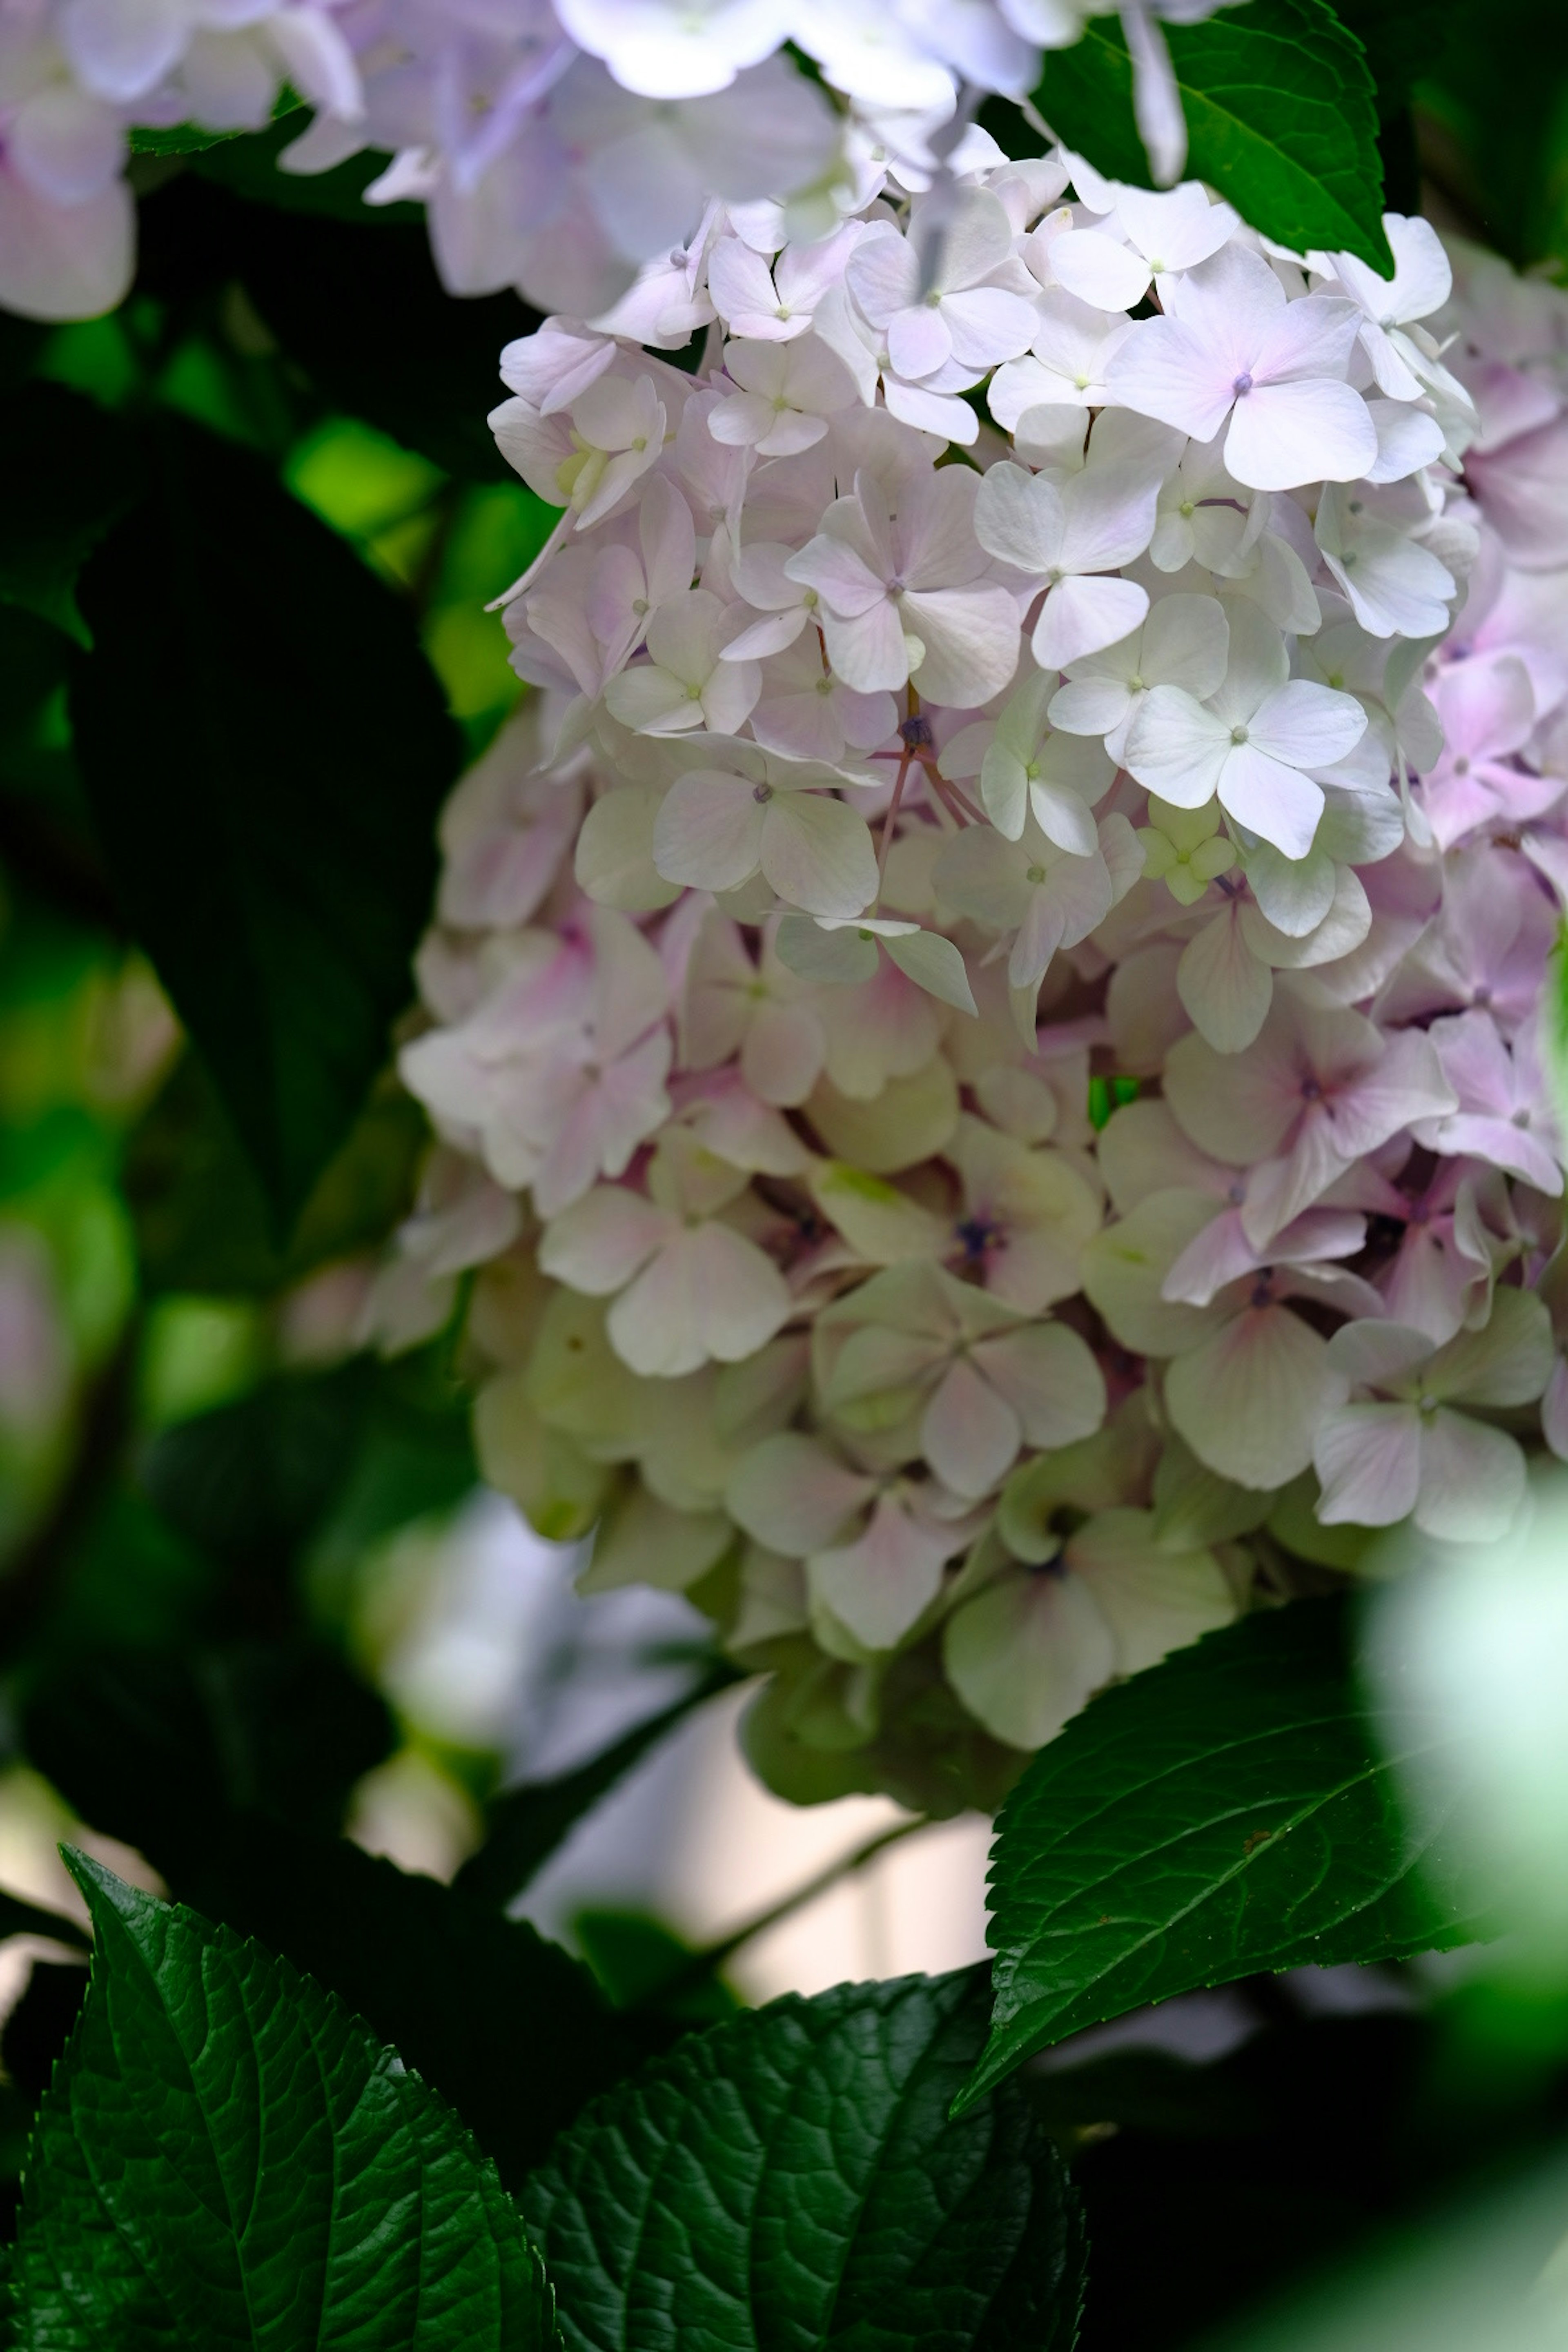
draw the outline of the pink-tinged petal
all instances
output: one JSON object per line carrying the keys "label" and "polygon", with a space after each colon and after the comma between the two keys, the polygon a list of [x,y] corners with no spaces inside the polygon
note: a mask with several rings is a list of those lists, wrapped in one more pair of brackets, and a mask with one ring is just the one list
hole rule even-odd
{"label": "pink-tinged petal", "polygon": [[1306,1073],[1298,1061],[1295,1026],[1290,1008],[1277,1002],[1256,1043],[1242,1055],[1221,1054],[1198,1036],[1181,1038],[1168,1055],[1163,1097],[1181,1126],[1194,1143],[1221,1160],[1242,1168],[1278,1151],[1303,1110],[1301,1086]]}
{"label": "pink-tinged petal", "polygon": [[820,1021],[808,1006],[763,1004],[749,1024],[741,1055],[741,1073],[749,1089],[763,1103],[794,1108],[805,1101],[820,1075],[826,1045]]}
{"label": "pink-tinged petal", "polygon": [[1422,1532],[1448,1543],[1482,1545],[1498,1541],[1509,1532],[1526,1497],[1527,1478],[1524,1456],[1517,1442],[1507,1433],[1443,1407],[1422,1422],[1420,1488],[1414,1520]]}
{"label": "pink-tinged petal", "polygon": [[1151,271],[1143,256],[1098,230],[1068,230],[1051,240],[1050,265],[1058,283],[1079,299],[1108,312],[1130,311],[1148,290]]}
{"label": "pink-tinged petal", "polygon": [[876,1481],[848,1468],[816,1439],[793,1432],[768,1437],[745,1455],[729,1479],[723,1501],[730,1515],[751,1538],[786,1556],[798,1558],[830,1543],[842,1534],[876,1493]]}
{"label": "pink-tinged petal", "polygon": [[952,338],[941,308],[922,304],[896,313],[888,328],[888,351],[893,368],[900,375],[914,382],[934,373],[952,357]]}
{"label": "pink-tinged petal", "polygon": [[1249,740],[1263,751],[1300,768],[1324,768],[1347,756],[1366,733],[1366,712],[1353,696],[1303,679],[1293,679],[1266,698],[1248,722]]}
{"label": "pink-tinged petal", "polygon": [[1406,1517],[1415,1507],[1421,1477],[1421,1416],[1414,1404],[1369,1402],[1340,1406],[1323,1414],[1314,1444],[1313,1459],[1321,1491],[1315,1515],[1323,1525],[1390,1526]]}
{"label": "pink-tinged petal", "polygon": [[1471,1155],[1506,1171],[1550,1197],[1559,1197],[1563,1190],[1563,1172],[1553,1151],[1513,1120],[1458,1113],[1437,1123],[1431,1147],[1443,1155]]}
{"label": "pink-tinged petal", "polygon": [[1332,1122],[1314,1105],[1301,1124],[1290,1150],[1253,1169],[1247,1183],[1242,1222],[1249,1238],[1261,1249],[1319,1199],[1344,1173],[1349,1156],[1340,1151]]}
{"label": "pink-tinged petal", "polygon": [[136,219],[134,202],[128,187],[118,180],[84,203],[58,206],[45,200],[0,161],[0,304],[28,318],[50,322],[94,318],[116,307],[129,290],[134,269]]}
{"label": "pink-tinged petal", "polygon": [[[1216,791],[1221,804],[1231,817],[1290,858],[1304,858],[1309,853],[1326,801],[1322,788],[1307,776],[1249,742],[1230,745],[1224,758]],[[1151,787],[1169,798],[1163,784]]]}
{"label": "pink-tinged petal", "polygon": [[1444,667],[1432,694],[1442,723],[1447,748],[1445,767],[1458,759],[1496,758],[1521,749],[1536,723],[1535,694],[1523,662],[1512,654],[1497,656],[1478,656]]}
{"label": "pink-tinged petal", "polygon": [[1543,1437],[1550,1450],[1560,1460],[1568,1462],[1568,1362],[1560,1356],[1554,1365],[1551,1379],[1542,1402],[1541,1414]]}
{"label": "pink-tinged petal", "polygon": [[876,223],[858,242],[845,270],[847,286],[867,321],[882,329],[899,313],[920,301],[920,259],[911,242],[906,239],[891,223]]}
{"label": "pink-tinged petal", "polygon": [[1444,1115],[1458,1103],[1430,1038],[1417,1030],[1396,1032],[1373,1066],[1360,1073],[1332,1096],[1331,1109],[1339,1150],[1345,1159],[1363,1157],[1415,1121]]}
{"label": "pink-tinged petal", "polygon": [[[910,674],[926,700],[962,707],[987,701],[1013,679],[1021,648],[1016,602],[1008,592],[999,587],[970,587],[950,590],[911,591],[902,599],[902,628],[924,646],[923,656]],[[1121,587],[1122,583],[1094,583]]]}
{"label": "pink-tinged petal", "polygon": [[605,1296],[622,1288],[669,1235],[670,1223],[668,1213],[638,1194],[617,1185],[597,1187],[546,1224],[537,1253],[542,1270],[569,1287],[590,1296]]}
{"label": "pink-tinged petal", "polygon": [[1260,1032],[1272,1003],[1274,983],[1271,970],[1254,955],[1245,938],[1238,902],[1230,902],[1184,948],[1176,971],[1176,984],[1181,1002],[1203,1038],[1218,1053],[1234,1055],[1251,1045]]}
{"label": "pink-tinged petal", "polygon": [[[962,367],[985,370],[1016,358],[1027,350],[1037,326],[1033,303],[1002,289],[979,287],[946,297],[940,306],[940,314],[951,339],[952,356]],[[889,348],[900,373],[908,373],[900,362],[890,337]]]}
{"label": "pink-tinged petal", "polygon": [[1116,1648],[1107,1622],[1088,1587],[1076,1577],[1048,1567],[1035,1573],[1005,1576],[953,1612],[943,1635],[943,1670],[965,1707],[994,1737],[1023,1750],[1034,1750],[1054,1737],[1117,1668]]}
{"label": "pink-tinged petal", "polygon": [[1237,400],[1225,446],[1226,465],[1236,481],[1254,489],[1281,491],[1318,480],[1349,481],[1363,478],[1377,458],[1377,434],[1363,396],[1342,382],[1322,379],[1258,384]]}
{"label": "pink-tinged petal", "polygon": [[1131,562],[1147,549],[1154,526],[1162,468],[1144,469],[1133,464],[1111,461],[1089,467],[1070,478],[1061,488],[1065,532],[1060,561],[1065,568],[1080,573],[1109,571]]}
{"label": "pink-tinged petal", "polygon": [[1556,1360],[1549,1315],[1543,1301],[1532,1293],[1502,1287],[1495,1293],[1488,1323],[1476,1330],[1462,1330],[1434,1357],[1421,1376],[1424,1391],[1434,1397],[1491,1409],[1503,1409],[1532,1403],[1543,1393]]}
{"label": "pink-tinged petal", "polygon": [[1123,754],[1124,764],[1136,780],[1174,806],[1188,809],[1202,807],[1213,798],[1233,748],[1230,727],[1181,688],[1160,684],[1150,690],[1132,717]]}
{"label": "pink-tinged petal", "polygon": [[1011,463],[993,466],[981,481],[973,509],[973,529],[981,547],[998,560],[1025,573],[1043,575],[1058,564],[1067,525],[1061,494],[1055,485]]}
{"label": "pink-tinged petal", "polygon": [[835,673],[853,688],[865,693],[895,690],[908,682],[910,656],[897,604],[884,595],[863,612],[847,619],[826,609],[821,617],[827,654]]}
{"label": "pink-tinged petal", "polygon": [[1099,652],[1140,627],[1149,610],[1148,592],[1136,583],[1101,575],[1065,579],[1048,592],[1031,641],[1035,658],[1044,671],[1061,669],[1081,656]]}
{"label": "pink-tinged petal", "polygon": [[1175,318],[1163,317],[1137,322],[1110,359],[1106,373],[1107,390],[1117,404],[1174,426],[1201,443],[1214,439],[1236,398],[1234,385],[1237,371],[1204,337]]}
{"label": "pink-tinged petal", "polygon": [[667,794],[654,824],[653,847],[656,868],[668,880],[717,892],[738,887],[757,870],[763,839],[766,804],[757,801],[753,785],[747,779],[716,772],[700,771],[678,780]]}
{"label": "pink-tinged petal", "polygon": [[1259,385],[1302,379],[1343,378],[1363,319],[1354,304],[1332,296],[1316,295],[1289,301],[1276,313],[1258,342],[1252,372]]}
{"label": "pink-tinged petal", "polygon": [[[736,237],[719,238],[709,253],[707,269],[709,292],[721,317],[738,331],[753,334],[758,331],[754,320],[771,320],[773,331],[778,328],[779,298],[767,262]],[[742,329],[737,322],[743,318],[748,321]]]}
{"label": "pink-tinged petal", "polygon": [[840,617],[854,619],[887,601],[885,579],[873,572],[864,555],[843,540],[825,531],[813,538],[799,553],[791,557],[785,566],[786,577],[801,585],[814,589],[830,612]]}
{"label": "pink-tinged petal", "polygon": [[1174,1551],[1156,1540],[1154,1513],[1142,1509],[1114,1508],[1095,1514],[1068,1541],[1065,1555],[1074,1579],[1084,1582],[1111,1627],[1117,1648],[1116,1668],[1122,1675],[1141,1672],[1173,1651],[1229,1622],[1237,1613],[1235,1595],[1217,1559],[1206,1548]]}
{"label": "pink-tinged petal", "polygon": [[1103,1379],[1093,1353],[1079,1335],[1064,1324],[1045,1323],[981,1339],[973,1349],[973,1361],[1016,1412],[1029,1444],[1050,1450],[1091,1435],[1103,1423],[1107,1401]]}
{"label": "pink-tinged petal", "polygon": [[869,1651],[892,1649],[922,1614],[940,1591],[946,1549],[941,1539],[915,1521],[893,1496],[879,1496],[864,1534],[854,1543],[816,1551],[806,1563],[810,1592]]}
{"label": "pink-tinged petal", "polygon": [[878,883],[876,852],[864,820],[843,803],[821,793],[776,793],[766,805],[760,846],[760,862],[764,877],[787,905],[811,914],[847,919],[861,912],[876,896]]}
{"label": "pink-tinged petal", "polygon": [[1270,1490],[1286,1485],[1306,1468],[1312,1457],[1313,1434],[1334,1390],[1326,1342],[1285,1306],[1247,1308],[1214,1336],[1170,1364],[1165,1380],[1166,1406],[1173,1424],[1205,1465],[1243,1486]]}
{"label": "pink-tinged petal", "polygon": [[960,1356],[948,1367],[927,1405],[921,1424],[921,1453],[940,1480],[955,1493],[974,1498],[993,1492],[1013,1465],[1023,1438],[1018,1414],[970,1359]]}

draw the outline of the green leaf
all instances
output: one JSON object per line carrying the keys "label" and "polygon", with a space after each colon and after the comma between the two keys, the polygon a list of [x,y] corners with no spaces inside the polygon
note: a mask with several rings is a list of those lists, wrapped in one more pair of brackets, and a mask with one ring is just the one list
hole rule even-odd
{"label": "green leaf", "polygon": [[91,549],[134,500],[140,486],[136,448],[122,424],[88,399],[57,383],[26,383],[0,403],[0,600],[35,613],[84,646],[92,641],[72,593],[79,568]]}
{"label": "green leaf", "polygon": [[[269,167],[262,183],[225,188],[194,176],[177,192],[191,236],[217,249],[226,278],[239,278],[263,322],[330,406],[368,422],[462,480],[517,482],[485,420],[505,394],[498,366],[503,345],[538,326],[538,315],[510,292],[453,301],[437,277],[422,214],[388,223],[384,209],[348,200],[342,219],[279,208],[274,188],[320,190],[322,182],[289,176]],[[388,364],[384,347],[388,317],[398,319],[396,364]],[[216,157],[203,159],[204,173],[220,168]]]}
{"label": "green leaf", "polygon": [[[1245,8],[1225,9],[1200,25],[1163,25],[1188,129],[1187,176],[1209,183],[1255,229],[1294,250],[1348,250],[1386,276],[1394,267],[1382,226],[1383,189],[1373,87],[1360,44],[1322,0],[1251,0]],[[1090,18],[1076,46],[1049,53],[1035,103],[1058,137],[1110,177],[1150,186],[1149,164],[1132,110],[1132,68],[1120,25],[1113,17]]]}
{"label": "green leaf", "polygon": [[[194,122],[186,122],[168,128],[132,126],[129,132],[129,146],[133,154],[188,156],[200,153],[247,136],[243,131],[214,131]],[[271,110],[275,122],[299,112],[305,103],[292,89],[284,87]],[[285,142],[299,136],[303,126],[291,122],[283,137]]]}
{"label": "green leaf", "polygon": [[267,1197],[198,1058],[186,1054],[129,1137],[122,1184],[134,1222],[142,1282],[149,1293],[269,1293],[297,1283],[319,1265],[381,1244],[413,1207],[418,1163],[429,1141],[423,1111],[398,1087],[375,1088],[341,1147],[322,1170],[284,1245],[278,1244]]}
{"label": "green leaf", "polygon": [[837,1988],[811,2000],[789,1997],[693,2037],[587,2111],[526,2188],[523,2205],[557,2289],[569,2352],[1067,2352],[1076,2336],[1085,2259],[1079,2216],[1058,2158],[1016,2088],[952,2126],[945,2109],[984,2033],[984,1984],[975,1971]]}
{"label": "green leaf", "polygon": [[247,1699],[262,1695],[258,1670],[226,1715],[226,1688],[195,1664],[182,1694],[175,1665],[127,1658],[117,1670],[78,1661],[33,1693],[23,1720],[27,1753],[85,1820],[145,1853],[180,1898],[285,1956],[340,1996],[452,2103],[514,2188],[587,2099],[620,2078],[671,2037],[660,2021],[618,2017],[579,1962],[532,1929],[426,1877],[405,1873],[315,1826],[343,1795],[343,1736],[315,1712],[280,1702],[249,1721]]}
{"label": "green leaf", "polygon": [[375,1391],[380,1365],[360,1357],[323,1373],[282,1375],[261,1383],[249,1396],[173,1425],[155,1437],[142,1464],[142,1485],[167,1521],[203,1550],[257,1574],[287,1568],[331,1504],[351,1470]]}
{"label": "green leaf", "polygon": [[155,2351],[174,2344],[253,2346],[286,2352],[330,2343],[416,2347],[424,2352],[538,2352],[556,2341],[549,2284],[497,2177],[457,2118],[342,2002],[264,1949],[182,1907],[159,1903],[79,1854],[67,1856],[91,1907],[98,1945],[83,2020],[42,2106],[26,2175],[22,2224],[12,2276],[15,2343],[27,2352]]}
{"label": "green leaf", "polygon": [[1031,2054],[1089,2025],[1198,1987],[1302,1965],[1391,1959],[1474,1940],[1488,1923],[1436,1831],[1422,1851],[1400,1817],[1394,1783],[1400,1760],[1440,1738],[1441,1726],[1415,1712],[1391,1729],[1386,1748],[1357,1690],[1348,1604],[1313,1600],[1247,1617],[1101,1696],[1035,1757],[999,1815],[991,1874],[995,2002],[990,2042],[958,2103],[961,2112]]}
{"label": "green leaf", "polygon": [[486,1807],[486,1840],[459,1870],[453,1884],[477,1899],[502,1908],[526,1887],[579,1821],[698,1706],[742,1677],[724,1661],[716,1659],[689,1691],[576,1769],[555,1779],[502,1790]]}
{"label": "green leaf", "polygon": [[235,1814],[259,1807],[302,1828],[335,1832],[354,1784],[389,1754],[395,1735],[385,1702],[331,1650],[319,1642],[285,1638],[210,1645],[182,1655],[140,1652],[70,1654],[30,1692],[23,1713],[29,1752],[87,1819],[145,1850],[163,1869],[228,1834]]}
{"label": "green leaf", "polygon": [[156,437],[154,495],[99,546],[79,582],[96,650],[76,663],[71,701],[81,774],[115,889],[206,1065],[266,1191],[279,1234],[286,1233],[350,1129],[390,1048],[389,1024],[411,996],[410,958],[428,913],[435,878],[434,821],[458,764],[459,743],[406,610],[255,460],[184,423],[166,417]]}

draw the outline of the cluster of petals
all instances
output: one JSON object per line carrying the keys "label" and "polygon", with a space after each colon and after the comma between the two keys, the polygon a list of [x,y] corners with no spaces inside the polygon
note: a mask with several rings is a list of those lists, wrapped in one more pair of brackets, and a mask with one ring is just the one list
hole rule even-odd
{"label": "cluster of petals", "polygon": [[402,1062],[438,1134],[423,1198],[374,1293],[385,1345],[437,1328],[462,1292],[485,1469],[549,1536],[593,1538],[589,1584],[647,1580],[691,1593],[741,1663],[770,1675],[748,1733],[760,1769],[797,1795],[884,1785],[926,1806],[986,1797],[1095,1690],[1250,1607],[1357,1565],[1387,1527],[1479,1541],[1510,1523],[1533,1445],[1568,1455],[1568,1260],[1563,1255],[1563,1149],[1542,1071],[1541,995],[1568,896],[1568,298],[1392,215],[1393,282],[1341,256],[1277,252],[1195,185],[1151,197],[1055,153],[961,172],[952,189],[869,203],[814,240],[716,210],[687,293],[711,319],[695,373],[631,337],[559,317],[504,353],[499,445],[561,519],[540,561],[498,600],[529,695],[447,809],[442,899],[419,961],[426,1022]]}
{"label": "cluster of petals", "polygon": [[[9,0],[0,14],[0,305],[42,320],[95,316],[121,299],[134,269],[135,211],[124,172],[133,132],[188,125],[217,134],[265,128],[280,104],[304,101],[311,119],[279,157],[285,172],[313,174],[367,150],[391,158],[367,189],[367,201],[424,203],[437,266],[449,292],[468,296],[513,288],[538,309],[593,318],[616,311],[646,264],[657,282],[616,324],[643,341],[682,340],[714,313],[700,284],[715,199],[769,216],[786,207],[795,232],[817,236],[889,184],[901,196],[946,178],[950,158],[995,156],[994,144],[968,120],[984,92],[1024,100],[1039,81],[1042,51],[1073,43],[1091,16],[1121,14],[1135,61],[1139,122],[1162,180],[1178,174],[1186,134],[1160,20],[1192,22],[1235,0]],[[774,249],[762,237],[752,246],[764,278]]]}

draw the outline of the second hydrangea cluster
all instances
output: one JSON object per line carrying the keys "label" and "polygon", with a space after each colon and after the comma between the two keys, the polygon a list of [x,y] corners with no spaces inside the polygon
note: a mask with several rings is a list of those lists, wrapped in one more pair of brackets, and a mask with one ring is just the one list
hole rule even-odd
{"label": "second hydrangea cluster", "polygon": [[[1056,154],[980,168],[794,243],[775,205],[714,209],[694,247],[643,273],[615,333],[558,318],[504,354],[499,444],[561,520],[542,560],[504,600],[516,668],[536,691],[447,809],[439,919],[420,961],[426,1024],[401,1061],[443,1139],[375,1307],[391,1344],[437,1327],[465,1275],[484,1465],[551,1536],[595,1534],[589,1583],[643,1579],[691,1591],[742,1663],[772,1673],[748,1735],[761,1769],[797,1796],[880,1785],[927,1807],[987,1799],[1092,1691],[1253,1604],[1354,1564],[1373,1532],[1406,1519],[1444,1539],[1493,1536],[1517,1508],[1531,1442],[1568,1454],[1568,1387],[1555,1335],[1563,1145],[1544,1107],[1537,1008],[1568,885],[1568,436],[1565,298],[1391,215],[1392,281],[1347,257],[1276,251],[1196,184],[1151,196]],[[708,323],[695,373],[643,348]]]}

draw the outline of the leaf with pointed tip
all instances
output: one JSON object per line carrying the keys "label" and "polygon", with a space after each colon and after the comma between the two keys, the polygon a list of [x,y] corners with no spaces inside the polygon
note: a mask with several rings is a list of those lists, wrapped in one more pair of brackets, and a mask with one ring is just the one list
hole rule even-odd
{"label": "leaf with pointed tip", "polygon": [[[1350,250],[1376,270],[1392,276],[1394,265],[1382,226],[1383,187],[1374,90],[1361,44],[1322,0],[1252,0],[1245,9],[1226,9],[1199,24],[1163,26],[1188,131],[1187,178],[1207,182],[1251,226],[1293,250]],[[1109,176],[1148,187],[1150,169],[1133,114],[1131,59],[1115,17],[1090,18],[1075,47],[1049,53],[1035,102],[1060,138]]]}
{"label": "leaf with pointed tip", "polygon": [[839,1987],[808,2000],[792,1996],[694,2036],[588,2109],[529,2182],[523,2203],[559,2295],[569,2352],[1069,2352],[1079,2313],[1085,2249],[1079,2210],[1055,2148],[1013,2086],[954,2126],[946,2109],[984,2033],[984,1983],[977,1971]]}
{"label": "leaf with pointed tip", "polygon": [[1435,1821],[1418,1841],[1402,1818],[1394,1791],[1399,1762],[1441,1740],[1442,1724],[1420,1711],[1375,1727],[1357,1687],[1348,1603],[1307,1600],[1247,1617],[1102,1695],[1034,1759],[1000,1812],[991,1869],[994,2007],[990,2041],[957,2105],[960,2113],[1033,2053],[1085,2027],[1181,1992],[1300,1965],[1392,1959],[1468,1942],[1489,1932],[1481,1900]]}
{"label": "leaf with pointed tip", "polygon": [[78,586],[95,649],[75,656],[71,698],[77,759],[113,889],[204,1059],[267,1195],[281,1242],[358,1117],[372,1081],[392,1055],[391,1024],[413,993],[411,957],[428,914],[435,878],[434,820],[457,772],[461,745],[406,608],[249,455],[165,415],[149,436],[153,495],[95,548]]}
{"label": "leaf with pointed tip", "polygon": [[13,2341],[22,2352],[168,2352],[171,2346],[242,2345],[297,2352],[322,2344],[408,2347],[408,2352],[542,2352],[558,2342],[545,2273],[498,2178],[456,2116],[338,2000],[260,1948],[180,1906],[163,1904],[79,1854],[67,1856],[91,1909],[98,1943],[84,2015],[41,2106],[26,2174],[22,2223],[12,2275]]}
{"label": "leaf with pointed tip", "polygon": [[741,1679],[739,1670],[716,1658],[687,1693],[574,1769],[549,1780],[528,1783],[500,1791],[487,1803],[485,1842],[464,1862],[452,1882],[457,1892],[501,1908],[524,1889],[574,1827],[647,1754],[707,1699]]}

